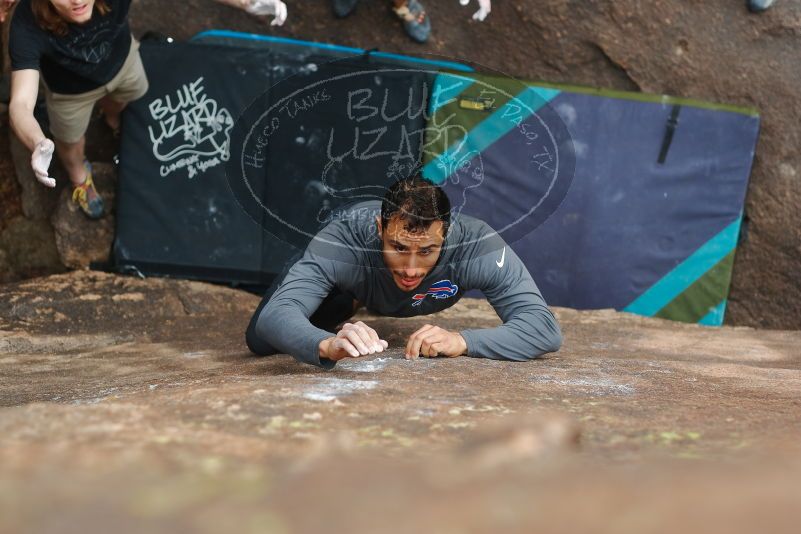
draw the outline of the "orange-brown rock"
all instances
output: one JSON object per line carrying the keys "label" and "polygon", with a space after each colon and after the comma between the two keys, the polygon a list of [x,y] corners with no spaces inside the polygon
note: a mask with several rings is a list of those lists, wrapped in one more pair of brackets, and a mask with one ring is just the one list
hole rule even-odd
{"label": "orange-brown rock", "polygon": [[726,327],[712,329],[606,311],[586,312],[556,309],[566,338],[562,351],[537,361],[517,363],[468,358],[404,360],[402,354],[404,339],[425,321],[453,329],[494,326],[499,319],[484,301],[464,300],[441,315],[405,320],[360,315],[391,343],[389,351],[369,358],[343,361],[331,372],[300,364],[288,356],[252,357],[244,346],[243,331],[258,298],[236,290],[194,282],[134,278],[84,271],[0,286],[0,532],[75,531],[162,532],[236,529],[283,532],[444,532],[536,531],[665,532],[790,532],[798,524],[801,496],[796,490],[801,468],[801,333]]}

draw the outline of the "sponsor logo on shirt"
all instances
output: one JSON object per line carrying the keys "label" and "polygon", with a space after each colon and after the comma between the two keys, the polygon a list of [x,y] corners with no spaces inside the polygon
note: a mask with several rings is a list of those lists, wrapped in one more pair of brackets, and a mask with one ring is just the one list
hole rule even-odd
{"label": "sponsor logo on shirt", "polygon": [[431,285],[429,289],[424,293],[420,293],[413,295],[413,306],[419,306],[428,295],[435,299],[443,299],[453,297],[457,293],[459,288],[458,285],[454,284],[449,280],[441,280]]}
{"label": "sponsor logo on shirt", "polygon": [[500,260],[496,260],[496,264],[499,269],[502,268],[505,262],[505,246],[504,248]]}

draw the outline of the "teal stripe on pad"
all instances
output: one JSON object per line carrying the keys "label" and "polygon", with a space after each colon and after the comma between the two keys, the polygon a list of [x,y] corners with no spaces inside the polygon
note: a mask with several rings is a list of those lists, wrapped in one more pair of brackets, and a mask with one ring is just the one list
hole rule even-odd
{"label": "teal stripe on pad", "polygon": [[[250,40],[317,48],[319,49],[351,54],[360,55],[367,53],[364,49],[297,39],[268,35],[255,34],[229,30],[219,30],[213,29],[199,32],[189,40],[201,40],[207,37],[229,38],[233,39]],[[447,69],[465,72],[474,72],[472,67],[459,63],[441,60],[434,60],[378,51],[368,52],[374,57],[411,62],[443,69]]]}
{"label": "teal stripe on pad", "polygon": [[431,104],[429,110],[429,115],[433,115],[437,111],[443,106],[451,102],[457,96],[476,82],[473,78],[445,73],[437,75],[431,94]]}
{"label": "teal stripe on pad", "polygon": [[455,165],[459,159],[474,151],[481,153],[518,125],[517,119],[525,120],[562,92],[554,89],[529,86],[522,91],[470,131],[465,138],[456,142],[435,159],[424,166],[422,172],[423,176],[436,184],[443,183],[455,169]]}
{"label": "teal stripe on pad", "polygon": [[736,247],[742,216],[737,219],[700,247],[692,254],[623,309],[623,311],[649,316],[654,315],[683,292],[697,280],[718,263]]}
{"label": "teal stripe on pad", "polygon": [[716,306],[710,309],[709,313],[699,320],[697,324],[708,326],[721,326],[724,318],[727,301],[725,298]]}

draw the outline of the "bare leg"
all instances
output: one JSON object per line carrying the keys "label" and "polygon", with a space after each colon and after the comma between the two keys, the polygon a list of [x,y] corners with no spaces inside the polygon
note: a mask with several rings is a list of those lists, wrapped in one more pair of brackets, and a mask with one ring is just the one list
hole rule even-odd
{"label": "bare leg", "polygon": [[122,111],[127,105],[127,103],[117,101],[107,96],[98,101],[103,112],[106,122],[111,129],[117,131],[120,126],[120,115]]}
{"label": "bare leg", "polygon": [[67,171],[73,187],[73,193],[72,198],[89,218],[96,219],[101,218],[104,212],[104,207],[102,199],[98,193],[91,178],[91,166],[85,163],[85,136],[82,136],[77,143],[66,143],[55,139],[56,150],[60,159]]}
{"label": "bare leg", "polygon": [[85,155],[85,138],[83,135],[77,143],[66,143],[55,139],[56,151],[61,161],[68,173],[70,180],[74,186],[81,185],[85,180],[87,172],[84,165]]}

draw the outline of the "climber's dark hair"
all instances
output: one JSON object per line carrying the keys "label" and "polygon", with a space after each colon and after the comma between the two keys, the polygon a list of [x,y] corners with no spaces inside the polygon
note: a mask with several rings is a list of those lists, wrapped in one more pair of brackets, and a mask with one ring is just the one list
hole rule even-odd
{"label": "climber's dark hair", "polygon": [[381,218],[382,228],[386,229],[389,222],[392,218],[398,216],[405,222],[404,229],[410,232],[420,232],[426,230],[434,221],[439,220],[443,221],[443,236],[447,234],[450,223],[450,202],[444,190],[418,174],[411,177],[400,179],[388,188],[383,200],[381,210]]}

